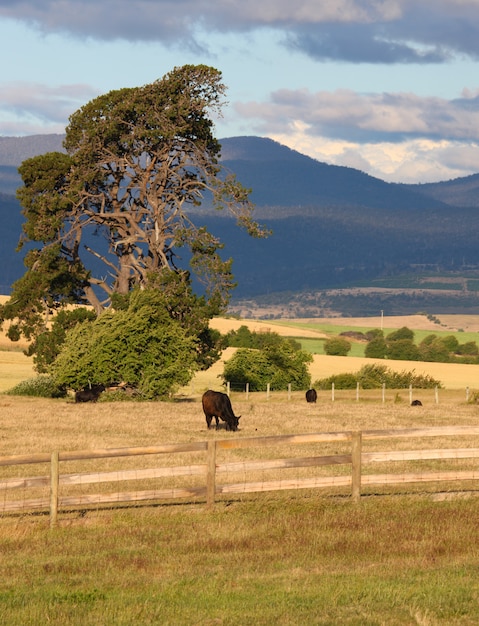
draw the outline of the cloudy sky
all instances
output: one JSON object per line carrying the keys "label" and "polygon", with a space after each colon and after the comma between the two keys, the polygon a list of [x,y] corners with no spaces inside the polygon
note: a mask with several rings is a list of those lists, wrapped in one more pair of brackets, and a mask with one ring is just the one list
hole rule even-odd
{"label": "cloudy sky", "polygon": [[70,114],[95,96],[122,87],[137,86],[152,82],[180,64],[204,63],[221,70],[228,89],[228,105],[216,126],[217,137],[252,135],[269,137],[324,162],[354,167],[391,182],[431,182],[479,173],[479,0],[0,0],[0,137],[64,132]]}

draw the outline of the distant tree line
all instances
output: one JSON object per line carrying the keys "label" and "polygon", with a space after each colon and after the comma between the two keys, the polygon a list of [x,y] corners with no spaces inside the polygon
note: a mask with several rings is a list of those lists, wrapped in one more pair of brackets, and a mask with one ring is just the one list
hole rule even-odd
{"label": "distant tree line", "polygon": [[479,350],[475,341],[469,341],[461,344],[453,334],[443,337],[433,334],[426,336],[418,345],[414,341],[414,332],[405,326],[385,336],[383,331],[377,329],[368,334],[368,343],[365,349],[365,356],[371,358],[383,358],[395,360],[403,360],[450,363],[479,363]]}

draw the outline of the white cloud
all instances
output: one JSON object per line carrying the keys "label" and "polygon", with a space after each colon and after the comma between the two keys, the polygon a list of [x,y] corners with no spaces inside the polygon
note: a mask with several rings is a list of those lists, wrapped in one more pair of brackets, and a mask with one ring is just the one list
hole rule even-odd
{"label": "white cloud", "polygon": [[466,176],[477,172],[479,160],[479,145],[475,143],[468,145],[442,140],[436,141],[421,139],[414,139],[398,143],[354,143],[349,141],[333,140],[326,137],[313,137],[302,123],[295,122],[288,133],[270,133],[269,137],[289,147],[318,160],[331,164],[356,168],[385,181],[403,183],[434,182]]}
{"label": "white cloud", "polygon": [[64,132],[69,116],[76,110],[97,94],[90,86],[82,84],[61,85],[53,87],[42,84],[18,81],[2,84],[0,92],[0,111],[1,115],[0,128],[0,135],[48,133],[60,133]]}
{"label": "white cloud", "polygon": [[219,2],[215,0],[21,0],[0,0],[0,18],[10,18],[32,25],[45,33],[59,33],[102,40],[153,41],[200,50],[208,48],[211,33],[238,33],[257,30],[267,27],[282,33],[289,45],[318,60],[336,59],[354,62],[399,63],[435,63],[447,61],[451,55],[466,55],[479,58],[479,3],[475,0],[348,0],[295,0],[235,0]]}

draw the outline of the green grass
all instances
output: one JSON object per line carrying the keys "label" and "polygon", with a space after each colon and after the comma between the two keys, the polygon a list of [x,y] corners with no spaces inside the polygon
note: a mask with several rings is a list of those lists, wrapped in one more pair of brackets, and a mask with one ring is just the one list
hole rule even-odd
{"label": "green grass", "polygon": [[[308,330],[315,330],[331,336],[337,336],[346,331],[353,331],[365,333],[371,330],[371,327],[340,325],[336,325],[325,323],[281,321],[281,325],[296,328]],[[422,330],[414,329],[414,341],[417,345],[426,337],[430,335],[436,335],[439,337],[455,336],[460,344],[472,341],[479,344],[479,333],[471,331],[471,332],[442,330],[439,325],[437,330]],[[325,354],[324,349],[324,339],[294,337],[295,340],[301,343],[302,348],[314,354]],[[351,341],[352,347],[347,356],[364,357],[364,351],[367,344],[362,342],[357,342]],[[398,329],[388,328],[384,328],[384,336]],[[274,322],[270,323],[274,328]]]}
{"label": "green grass", "polygon": [[46,522],[38,519],[2,522],[2,575],[0,591],[3,624],[35,625],[42,623],[69,625],[194,624],[262,625],[331,624],[474,624],[479,622],[479,593],[477,527],[477,500],[433,502],[425,498],[397,496],[365,499],[360,503],[303,495],[299,496],[263,497],[220,503],[211,511],[201,506],[182,505],[93,512],[81,517],[72,514],[59,528],[48,532]]}

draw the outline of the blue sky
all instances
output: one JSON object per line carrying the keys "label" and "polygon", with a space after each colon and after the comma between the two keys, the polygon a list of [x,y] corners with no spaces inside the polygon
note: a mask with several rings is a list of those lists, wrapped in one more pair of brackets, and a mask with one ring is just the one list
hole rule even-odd
{"label": "blue sky", "polygon": [[159,78],[175,67],[188,63],[205,63],[221,70],[229,92],[223,118],[215,123],[218,138],[245,135],[267,136],[323,162],[355,167],[384,180],[407,183],[446,180],[479,172],[479,0],[263,0],[0,0],[0,137],[64,132],[70,114],[95,96],[122,87],[143,85]]}

